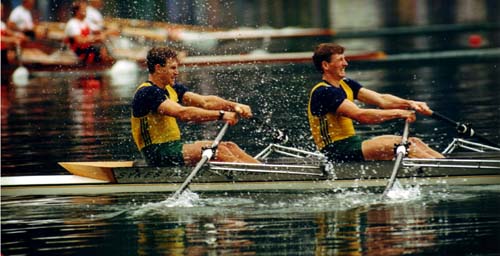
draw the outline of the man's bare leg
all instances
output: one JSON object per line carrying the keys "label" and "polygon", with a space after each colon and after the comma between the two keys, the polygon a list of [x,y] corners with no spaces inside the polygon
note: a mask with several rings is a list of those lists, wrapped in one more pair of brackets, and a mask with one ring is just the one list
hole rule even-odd
{"label": "man's bare leg", "polygon": [[[394,147],[401,142],[402,137],[393,135],[383,135],[367,140],[363,141],[362,148],[363,153],[365,160],[392,160],[394,157]],[[409,138],[410,143],[409,150],[409,157],[416,158],[443,158],[443,156],[439,153],[430,148],[427,144],[423,143],[420,139],[413,137]]]}
{"label": "man's bare leg", "polygon": [[[250,163],[259,163],[259,162],[239,148],[235,143],[229,142],[220,142],[217,149],[215,157],[216,161],[225,162]],[[212,143],[211,141],[198,141],[191,144],[184,144],[183,149],[184,160],[186,165],[194,165],[201,159],[202,149],[204,147],[210,147]]]}

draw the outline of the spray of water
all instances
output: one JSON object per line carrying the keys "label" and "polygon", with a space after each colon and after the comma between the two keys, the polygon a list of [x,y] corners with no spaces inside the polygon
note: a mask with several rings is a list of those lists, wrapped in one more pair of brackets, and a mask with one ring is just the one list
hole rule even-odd
{"label": "spray of water", "polygon": [[133,212],[132,216],[139,216],[160,214],[160,215],[167,211],[171,208],[182,207],[194,207],[200,198],[198,194],[191,192],[188,188],[177,198],[170,198],[170,197],[165,200],[160,202],[148,203],[143,205],[138,209]]}

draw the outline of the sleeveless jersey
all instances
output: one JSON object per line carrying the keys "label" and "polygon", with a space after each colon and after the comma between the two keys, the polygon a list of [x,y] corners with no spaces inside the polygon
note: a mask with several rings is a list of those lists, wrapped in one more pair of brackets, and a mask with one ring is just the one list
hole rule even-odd
{"label": "sleeveless jersey", "polygon": [[[355,135],[354,127],[351,119],[336,113],[337,107],[346,99],[352,101],[356,98],[361,85],[353,80],[347,79],[340,80],[340,88],[334,87],[324,81],[316,84],[310,92],[308,106],[308,118],[313,139],[316,145],[319,150],[332,143]],[[320,88],[333,97],[324,97],[321,102],[313,102],[313,100],[318,100],[314,93]]]}
{"label": "sleeveless jersey", "polygon": [[[132,114],[131,121],[133,139],[139,150],[141,150],[145,147],[154,144],[158,144],[180,140],[181,138],[181,133],[175,117],[168,116],[160,114],[156,110],[160,103],[158,103],[144,115],[138,116],[134,115],[134,109]],[[163,93],[165,97],[176,102],[180,102],[178,93],[171,85],[167,85]],[[137,96],[137,91],[147,86],[154,86],[151,82],[147,81],[139,86],[136,91],[136,96]],[[134,97],[135,102],[137,97],[135,97]],[[158,90],[162,90],[159,87]]]}

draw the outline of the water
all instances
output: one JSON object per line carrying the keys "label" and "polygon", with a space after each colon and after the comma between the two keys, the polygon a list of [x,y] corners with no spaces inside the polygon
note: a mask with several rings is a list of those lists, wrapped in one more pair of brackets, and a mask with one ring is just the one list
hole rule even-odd
{"label": "water", "polygon": [[[500,255],[500,185],[482,186],[450,186],[443,183],[438,186],[403,188],[387,200],[380,200],[380,192],[361,188],[320,193],[211,193],[189,194],[180,202],[165,201],[170,194],[156,193],[139,193],[89,196],[30,196],[1,198],[1,252],[5,255],[302,255],[366,254],[371,255]],[[24,86],[2,85],[2,175],[66,174],[57,161],[128,160],[139,157],[129,133],[129,104],[137,83],[147,78],[143,71],[136,80],[131,78],[130,83],[118,82],[107,74],[93,75],[82,73],[38,73]],[[471,122],[479,133],[498,143],[500,139],[499,62],[484,63],[473,61],[446,62],[438,61],[417,65],[394,64],[390,66],[369,66],[352,63],[348,70],[349,76],[378,91],[425,101],[435,110],[455,119]],[[205,94],[214,94],[251,105],[258,118],[286,131],[290,139],[287,145],[310,150],[315,149],[309,134],[305,110],[308,90],[320,78],[309,64],[284,64],[184,69],[179,79],[195,91]],[[237,143],[253,155],[273,141],[270,132],[260,121],[242,120],[238,125],[231,127],[225,137]],[[418,121],[412,125],[410,134],[418,136],[435,148],[442,150],[455,134],[453,127],[428,117],[418,116]],[[201,125],[183,125],[185,139],[209,139],[215,137],[221,124],[210,123]],[[358,125],[358,131],[363,137],[403,131],[403,122],[395,121],[373,126]],[[405,49],[404,45],[390,40],[389,51]]]}
{"label": "water", "polygon": [[439,186],[422,188],[421,195],[392,201],[380,202],[380,194],[361,191],[349,191],[333,194],[202,194],[188,207],[164,207],[151,211],[143,211],[146,203],[156,203],[165,199],[165,195],[152,193],[102,196],[28,197],[2,199],[2,252],[6,255],[22,254],[41,255],[244,255],[252,254],[265,255],[321,255],[344,254],[396,255],[404,254],[417,255],[464,255],[468,254],[487,255],[497,255],[500,249],[498,244],[500,225],[498,206],[500,202],[500,186],[478,187]]}

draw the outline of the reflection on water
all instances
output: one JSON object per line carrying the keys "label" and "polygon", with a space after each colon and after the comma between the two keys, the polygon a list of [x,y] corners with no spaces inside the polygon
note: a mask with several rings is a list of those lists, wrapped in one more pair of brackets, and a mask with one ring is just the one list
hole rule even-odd
{"label": "reflection on water", "polygon": [[310,254],[321,255],[344,254],[394,255],[407,254],[448,254],[452,255],[472,253],[486,254],[497,253],[500,225],[497,208],[500,196],[498,186],[483,187],[425,187],[420,197],[402,201],[380,202],[380,194],[362,190],[323,194],[271,194],[203,194],[192,207],[167,207],[153,214],[137,215],[136,211],[148,203],[162,201],[166,196],[161,194],[134,194],[107,196],[38,197],[2,198],[2,251],[7,255],[16,254],[57,255],[61,253],[103,255],[109,254],[146,255],[166,254],[171,255],[195,255],[218,254],[243,255]]}

